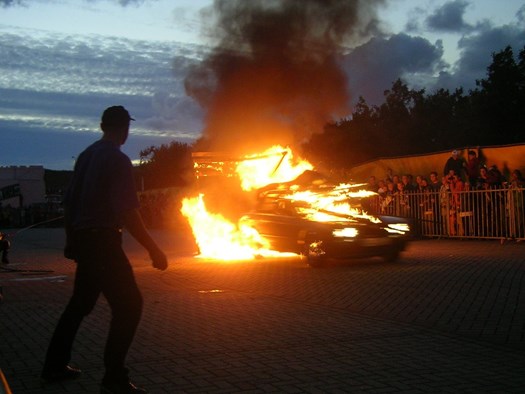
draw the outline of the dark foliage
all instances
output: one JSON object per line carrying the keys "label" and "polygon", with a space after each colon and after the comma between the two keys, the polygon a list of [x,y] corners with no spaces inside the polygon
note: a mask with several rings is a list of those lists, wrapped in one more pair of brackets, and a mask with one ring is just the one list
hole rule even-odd
{"label": "dark foliage", "polygon": [[511,47],[507,47],[503,51],[493,54],[493,62],[487,69],[487,78],[477,81],[477,88],[466,95],[461,88],[453,92],[441,89],[431,94],[425,94],[425,90],[412,90],[400,79],[394,82],[391,89],[384,91],[385,102],[378,106],[369,106],[364,98],[360,98],[350,118],[326,125],[323,132],[314,136],[303,145],[303,155],[314,164],[338,168],[348,168],[362,162],[382,157],[391,157],[440,151],[465,146],[484,146],[520,143],[525,142],[525,48],[521,50],[516,61]]}
{"label": "dark foliage", "polygon": [[187,144],[173,141],[169,145],[164,144],[159,147],[151,146],[145,149],[140,152],[141,163],[137,170],[139,188],[145,190],[151,189],[181,186],[185,186],[188,182],[186,174],[192,171],[193,165],[191,157],[191,147]]}

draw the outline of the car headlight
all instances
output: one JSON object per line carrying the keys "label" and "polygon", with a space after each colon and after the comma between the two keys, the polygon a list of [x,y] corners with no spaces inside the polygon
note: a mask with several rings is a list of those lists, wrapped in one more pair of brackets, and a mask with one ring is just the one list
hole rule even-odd
{"label": "car headlight", "polygon": [[356,237],[358,234],[358,230],[355,228],[344,228],[340,229],[336,229],[332,231],[332,235],[335,237],[352,238]]}
{"label": "car headlight", "polygon": [[392,224],[388,224],[385,228],[389,233],[398,234],[405,234],[410,231],[410,226],[406,223],[394,223]]}

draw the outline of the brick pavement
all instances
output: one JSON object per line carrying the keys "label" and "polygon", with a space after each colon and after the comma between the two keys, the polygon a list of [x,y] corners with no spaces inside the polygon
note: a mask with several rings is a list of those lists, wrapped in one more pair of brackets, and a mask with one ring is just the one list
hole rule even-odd
{"label": "brick pavement", "polygon": [[[182,234],[155,232],[157,237],[167,250],[172,264],[168,271],[161,273],[150,267],[145,254],[130,238],[126,242],[145,300],[144,315],[128,359],[134,380],[154,393],[253,393],[276,392],[289,393],[316,392],[397,393],[437,392],[450,393],[525,393],[525,243],[500,243],[492,241],[426,240],[413,242],[398,263],[386,264],[379,260],[364,260],[329,264],[326,268],[310,269],[298,258],[249,262],[221,263],[182,257],[192,250],[192,246]],[[4,301],[0,306],[0,365],[14,393],[96,393],[102,373],[102,350],[109,319],[109,309],[103,298],[84,323],[77,338],[73,363],[82,367],[84,375],[76,381],[41,387],[38,376],[49,337],[70,293],[74,265],[61,257],[62,233],[61,229],[32,229],[13,237],[12,268],[20,270],[49,270],[41,273],[0,271],[0,285],[4,290]]]}

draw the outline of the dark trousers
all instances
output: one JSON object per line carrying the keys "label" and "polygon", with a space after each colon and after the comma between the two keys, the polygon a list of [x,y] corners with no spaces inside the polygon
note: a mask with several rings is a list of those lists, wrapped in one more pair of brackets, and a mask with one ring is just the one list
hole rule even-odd
{"label": "dark trousers", "polygon": [[131,266],[122,248],[122,240],[120,232],[113,230],[83,230],[75,233],[71,240],[77,266],[73,294],[58,322],[47,352],[44,368],[59,368],[69,364],[74,340],[83,318],[92,311],[100,294],[104,295],[111,309],[112,317],[104,352],[105,380],[118,380],[126,378],[125,359],[140,320],[143,302],[142,296],[137,286]]}

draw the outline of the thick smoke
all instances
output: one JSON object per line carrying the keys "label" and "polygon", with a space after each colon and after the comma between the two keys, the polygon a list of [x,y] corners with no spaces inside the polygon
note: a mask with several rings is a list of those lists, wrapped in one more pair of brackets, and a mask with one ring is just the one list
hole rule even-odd
{"label": "thick smoke", "polygon": [[216,0],[210,15],[215,20],[211,33],[218,41],[210,56],[192,71],[186,80],[186,92],[200,103],[205,111],[205,126],[201,143],[203,149],[232,151],[239,153],[257,152],[274,144],[291,145],[302,141],[315,132],[320,132],[327,121],[348,115],[350,101],[345,74],[339,64],[345,48],[352,46],[377,33],[378,25],[374,11],[385,0]]}

